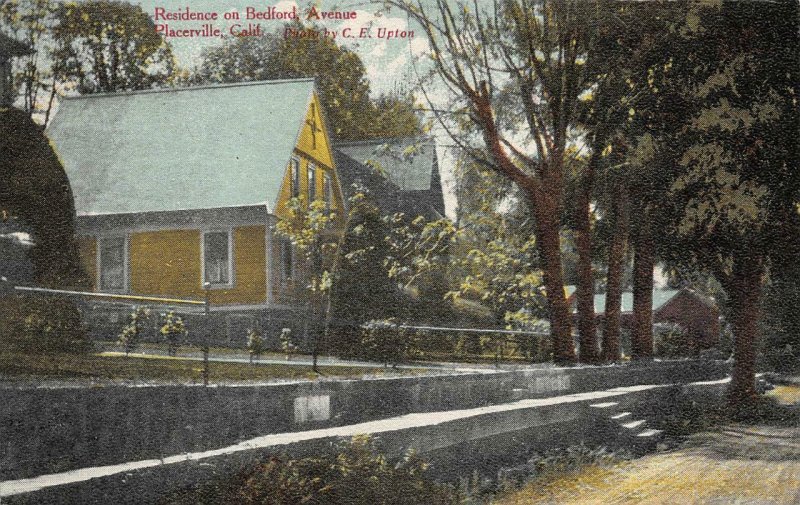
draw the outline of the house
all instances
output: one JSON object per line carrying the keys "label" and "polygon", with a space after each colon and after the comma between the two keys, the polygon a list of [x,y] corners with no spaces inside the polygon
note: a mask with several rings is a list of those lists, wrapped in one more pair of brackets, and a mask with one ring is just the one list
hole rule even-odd
{"label": "house", "polygon": [[401,212],[411,217],[422,216],[429,220],[441,219],[445,214],[445,206],[435,140],[429,136],[369,140],[334,144],[333,154],[344,192],[348,196],[354,192],[354,185],[364,187],[372,193],[376,202],[384,213],[391,214]]}
{"label": "house", "polygon": [[305,306],[303,263],[289,240],[274,233],[277,220],[286,213],[287,203],[292,197],[323,201],[338,217],[332,231],[341,231],[344,201],[317,92],[311,78],[81,96],[64,99],[47,131],[64,165],[74,194],[81,259],[96,291],[186,299],[209,298],[213,312],[225,315],[226,335],[229,340],[244,340],[247,327],[258,317],[266,328],[295,326],[303,318],[291,313]]}
{"label": "house", "polygon": [[14,58],[23,56],[33,53],[32,48],[0,32],[0,108],[4,108],[11,107],[14,102],[17,95],[13,82],[13,71],[12,64]]}
{"label": "house", "polygon": [[[692,339],[694,347],[698,350],[706,349],[712,347],[718,343],[720,334],[719,309],[713,300],[687,288],[680,289],[654,289],[652,298],[653,324],[667,323],[681,327]],[[627,329],[631,329],[633,321],[633,292],[624,292],[622,296],[621,311],[621,327]],[[603,321],[605,312],[605,294],[597,294],[594,298],[594,310],[599,323]]]}

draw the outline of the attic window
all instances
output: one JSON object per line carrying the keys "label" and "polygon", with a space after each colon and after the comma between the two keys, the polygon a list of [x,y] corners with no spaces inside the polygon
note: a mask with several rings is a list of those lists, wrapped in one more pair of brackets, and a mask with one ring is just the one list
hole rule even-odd
{"label": "attic window", "polygon": [[290,162],[291,178],[291,197],[296,198],[300,196],[300,164],[298,159],[292,158]]}
{"label": "attic window", "polygon": [[204,283],[208,283],[214,286],[230,286],[232,283],[232,243],[230,231],[215,231],[203,233],[203,259]]}
{"label": "attic window", "polygon": [[119,236],[115,237],[104,237],[99,240],[98,249],[98,259],[99,285],[100,291],[124,291],[126,287],[127,255],[127,242],[125,236]]}

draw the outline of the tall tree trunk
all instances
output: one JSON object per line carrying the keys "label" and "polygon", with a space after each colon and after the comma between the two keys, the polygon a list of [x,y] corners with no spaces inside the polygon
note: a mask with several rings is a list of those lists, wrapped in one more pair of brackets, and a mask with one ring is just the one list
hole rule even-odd
{"label": "tall tree trunk", "polygon": [[642,217],[642,222],[636,235],[634,251],[633,308],[632,349],[632,358],[639,360],[648,360],[653,358],[652,309],[653,274],[655,263],[655,253],[648,215],[646,210]]}
{"label": "tall tree trunk", "polygon": [[582,186],[580,189],[576,204],[575,240],[578,257],[577,272],[578,279],[576,293],[578,320],[578,329],[580,341],[580,362],[592,364],[598,363],[598,356],[596,327],[594,307],[594,278],[592,268],[592,235],[590,213],[590,206],[594,167],[598,155],[593,154],[587,166]]}
{"label": "tall tree trunk", "polygon": [[603,332],[602,355],[603,360],[607,362],[614,362],[619,360],[621,355],[620,342],[622,282],[623,278],[628,229],[627,202],[626,191],[621,186],[614,196],[614,201],[612,205],[612,210],[614,218],[614,226],[608,258],[605,310]]}
{"label": "tall tree trunk", "polygon": [[552,195],[540,201],[534,206],[537,234],[537,246],[543,262],[543,279],[545,286],[550,318],[554,362],[560,364],[568,364],[575,362],[575,350],[571,332],[571,316],[564,292],[563,271],[561,261],[560,239],[558,223],[559,215],[552,207]]}
{"label": "tall tree trunk", "polygon": [[733,270],[731,280],[728,284],[728,294],[731,301],[733,335],[734,333],[734,364],[729,392],[729,401],[731,406],[735,408],[745,407],[753,402],[756,397],[755,386],[755,375],[756,345],[758,337],[758,329],[757,325],[762,292],[763,260],[759,257],[739,256],[734,261]]}

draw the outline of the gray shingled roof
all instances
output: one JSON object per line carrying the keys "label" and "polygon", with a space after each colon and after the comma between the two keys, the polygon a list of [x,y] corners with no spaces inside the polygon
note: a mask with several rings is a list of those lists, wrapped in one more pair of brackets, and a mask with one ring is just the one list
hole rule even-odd
{"label": "gray shingled roof", "polygon": [[274,208],[284,174],[310,103],[314,87],[313,78],[84,96],[64,99],[47,131],[63,163],[73,190],[78,215],[93,215],[218,208],[259,205]]}
{"label": "gray shingled roof", "polygon": [[411,137],[395,139],[381,139],[337,144],[335,147],[358,162],[374,166],[380,171],[384,172],[387,178],[403,191],[420,190],[430,190],[432,183],[432,172],[436,155],[436,149],[434,139],[426,138]]}

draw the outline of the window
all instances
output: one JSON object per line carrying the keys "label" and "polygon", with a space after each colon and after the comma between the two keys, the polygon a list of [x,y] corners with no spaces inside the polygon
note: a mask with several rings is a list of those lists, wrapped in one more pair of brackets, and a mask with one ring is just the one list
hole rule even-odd
{"label": "window", "polygon": [[286,239],[282,240],[281,255],[281,269],[282,279],[287,280],[292,278],[294,274],[294,269],[293,246],[290,240]]}
{"label": "window", "polygon": [[325,172],[323,182],[324,180],[324,196],[326,204],[326,210],[330,211],[332,205],[333,195],[333,191],[330,174],[326,173]]}
{"label": "window", "polygon": [[290,160],[291,178],[291,197],[295,198],[300,196],[300,165],[299,160],[294,158]]}
{"label": "window", "polygon": [[203,238],[204,283],[210,283],[211,285],[224,286],[232,284],[232,243],[230,233],[226,231],[220,232],[205,232]]}
{"label": "window", "polygon": [[308,196],[309,202],[315,201],[317,197],[316,187],[317,181],[316,173],[316,169],[315,164],[309,163],[308,168]]}
{"label": "window", "polygon": [[99,272],[99,283],[100,291],[124,291],[126,288],[126,262],[127,250],[125,237],[107,237],[99,240],[98,252]]}

